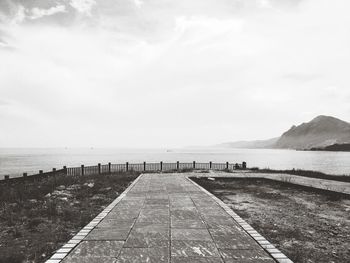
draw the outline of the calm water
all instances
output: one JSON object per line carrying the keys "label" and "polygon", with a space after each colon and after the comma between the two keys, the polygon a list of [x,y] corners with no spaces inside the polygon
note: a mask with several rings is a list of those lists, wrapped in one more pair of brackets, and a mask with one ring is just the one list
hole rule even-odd
{"label": "calm water", "polygon": [[195,161],[200,162],[224,162],[228,161],[233,163],[246,161],[249,167],[254,167],[280,169],[290,169],[294,168],[299,169],[315,170],[331,174],[345,174],[350,175],[350,152],[314,152],[283,150],[257,149],[210,149],[210,150],[172,149],[170,152],[165,149],[145,149],[141,150],[131,149],[87,149],[70,149],[55,148],[51,149],[0,149],[0,180],[6,174],[15,175],[19,175],[27,171],[29,174],[36,173],[41,169],[45,171],[51,170],[53,167],[59,168],[65,165],[67,166],[94,165],[98,163],[106,163],[110,162],[114,163],[135,162],[157,162],[161,161],[168,162],[174,162],[178,161],[187,162]]}

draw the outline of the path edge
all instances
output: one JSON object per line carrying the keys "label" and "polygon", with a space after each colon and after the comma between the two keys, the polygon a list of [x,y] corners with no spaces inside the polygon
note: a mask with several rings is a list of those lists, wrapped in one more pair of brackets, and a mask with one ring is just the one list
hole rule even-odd
{"label": "path edge", "polygon": [[84,227],[64,245],[53,254],[49,259],[44,262],[46,263],[59,263],[80,243],[107,215],[126,195],[133,187],[139,180],[143,174],[140,174],[120,195],[101,212],[88,224]]}
{"label": "path edge", "polygon": [[267,240],[253,228],[244,220],[238,215],[227,205],[220,199],[195,182],[187,176],[184,177],[188,180],[202,191],[214,199],[216,203],[230,215],[234,220],[236,222],[243,228],[245,232],[257,242],[275,261],[279,263],[294,263],[288,257]]}

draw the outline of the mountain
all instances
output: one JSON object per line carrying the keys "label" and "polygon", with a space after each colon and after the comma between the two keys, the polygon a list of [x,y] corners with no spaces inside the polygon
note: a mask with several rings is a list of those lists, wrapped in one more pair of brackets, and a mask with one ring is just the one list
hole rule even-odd
{"label": "mountain", "polygon": [[216,145],[215,146],[215,147],[224,148],[245,148],[249,149],[266,148],[272,148],[279,138],[279,137],[275,138],[274,138],[266,140],[262,140],[246,141],[229,142]]}
{"label": "mountain", "polygon": [[342,149],[346,151],[349,147],[345,145],[350,143],[350,123],[341,120],[333,117],[321,115],[308,122],[297,126],[293,126],[279,137],[266,140],[244,141],[222,143],[213,147],[228,148],[273,148],[286,149],[309,150],[329,150]]}
{"label": "mountain", "polygon": [[293,126],[278,139],[272,148],[306,149],[317,148],[321,148],[335,144],[343,144],[350,143],[350,123],[341,120],[333,117],[321,115],[315,118],[308,123],[304,123],[298,126]]}

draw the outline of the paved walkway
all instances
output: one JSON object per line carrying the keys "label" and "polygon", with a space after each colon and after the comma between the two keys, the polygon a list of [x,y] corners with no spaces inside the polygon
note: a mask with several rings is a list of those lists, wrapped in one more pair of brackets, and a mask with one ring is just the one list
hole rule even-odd
{"label": "paved walkway", "polygon": [[[61,262],[68,263],[77,262],[81,263],[88,262],[138,262],[167,262],[178,263],[189,262],[193,263],[230,262],[250,263],[259,262],[276,262],[242,227],[215,199],[192,182],[182,174],[145,174],[140,176],[133,186],[110,211],[102,216],[98,224],[82,233],[83,239],[72,243],[73,250],[66,249],[69,253]],[[260,235],[248,226],[252,233],[256,233],[257,241]],[[292,262],[282,260],[279,262]]]}

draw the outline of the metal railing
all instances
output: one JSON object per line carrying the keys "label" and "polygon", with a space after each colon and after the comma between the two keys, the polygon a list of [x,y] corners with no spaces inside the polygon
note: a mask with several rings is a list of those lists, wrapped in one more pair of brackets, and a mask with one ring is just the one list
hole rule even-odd
{"label": "metal railing", "polygon": [[138,172],[165,172],[191,170],[233,170],[246,169],[246,162],[240,163],[215,163],[211,162],[207,163],[187,162],[180,162],[178,161],[174,163],[163,162],[155,163],[149,163],[145,162],[141,163],[131,163],[127,162],[122,164],[114,164],[110,163],[102,165],[98,164],[94,166],[86,166],[82,165],[79,167],[68,167],[64,166],[61,170],[57,170],[54,168],[49,172],[44,173],[41,169],[38,174],[29,175],[24,172],[22,177],[16,177],[10,178],[10,175],[5,175],[4,178],[6,180],[1,180],[0,182],[7,181],[19,181],[25,179],[36,180],[34,179],[45,178],[50,176],[54,176],[58,174],[63,174],[73,176],[93,175],[100,174],[109,174],[121,172],[135,171]]}

